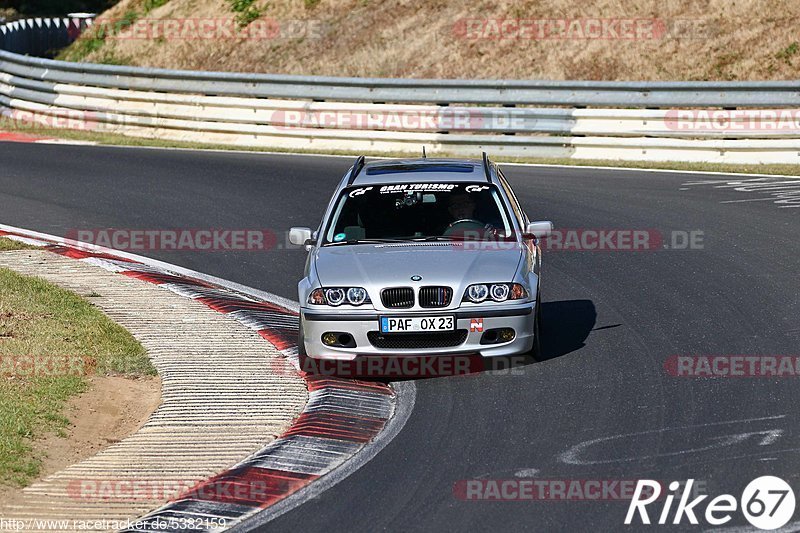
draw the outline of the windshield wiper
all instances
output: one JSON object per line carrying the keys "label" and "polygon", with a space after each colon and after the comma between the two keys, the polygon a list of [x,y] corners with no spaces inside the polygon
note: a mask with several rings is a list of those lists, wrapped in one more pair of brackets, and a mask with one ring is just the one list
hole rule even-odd
{"label": "windshield wiper", "polygon": [[387,238],[383,239],[353,239],[342,241],[326,243],[325,246],[337,245],[350,244],[348,245],[359,244],[375,244],[388,243],[407,242],[407,239],[392,239]]}
{"label": "windshield wiper", "polygon": [[441,241],[450,242],[464,240],[451,236],[427,236],[425,237],[393,238],[381,238],[359,239],[352,239],[343,241],[326,243],[325,246],[341,245],[366,244],[402,243],[403,242],[430,242]]}
{"label": "windshield wiper", "polygon": [[461,240],[455,237],[451,236],[429,236],[425,237],[413,238],[409,240],[417,242],[423,242],[444,241],[448,241],[448,242],[452,241]]}

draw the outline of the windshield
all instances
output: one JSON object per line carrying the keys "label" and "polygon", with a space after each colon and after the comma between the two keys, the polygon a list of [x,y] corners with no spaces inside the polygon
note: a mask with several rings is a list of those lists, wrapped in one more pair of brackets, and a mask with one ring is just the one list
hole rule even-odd
{"label": "windshield", "polygon": [[460,183],[410,183],[395,185],[379,185],[363,187],[352,187],[344,190],[334,209],[324,235],[323,244],[353,243],[363,241],[424,240],[492,240],[513,238],[513,228],[495,185]]}

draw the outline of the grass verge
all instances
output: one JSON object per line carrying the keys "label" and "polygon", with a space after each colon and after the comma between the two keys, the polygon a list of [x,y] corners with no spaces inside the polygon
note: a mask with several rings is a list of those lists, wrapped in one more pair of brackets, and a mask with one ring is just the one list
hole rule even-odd
{"label": "grass verge", "polygon": [[[110,133],[52,128],[46,128],[28,125],[19,122],[1,121],[0,126],[3,130],[54,137],[62,139],[97,143],[102,145],[207,150],[292,153],[326,155],[366,155],[372,157],[415,157],[410,153],[372,151],[358,152],[347,150],[337,150],[321,152],[316,150],[242,146],[142,138]],[[732,164],[681,162],[662,162],[556,158],[524,158],[493,155],[492,160],[497,162],[516,163],[528,163],[548,165],[589,166],[607,166],[636,169],[673,170],[692,172],[717,172],[734,174],[745,173],[784,175],[800,175],[800,164]],[[437,157],[446,157],[451,154],[437,154]],[[473,156],[479,158],[481,154],[477,153]]]}
{"label": "grass verge", "polygon": [[[33,451],[32,441],[51,432],[64,436],[69,422],[62,413],[66,400],[86,390],[88,374],[141,376],[156,374],[143,347],[124,329],[78,295],[37,278],[22,276],[10,270],[0,268],[0,485],[23,486],[38,476],[42,462]],[[0,250],[18,249],[26,247],[0,237]]]}
{"label": "grass verge", "polygon": [[8,251],[30,249],[36,249],[37,247],[33,246],[10,239],[4,237],[0,237],[0,252],[4,251]]}

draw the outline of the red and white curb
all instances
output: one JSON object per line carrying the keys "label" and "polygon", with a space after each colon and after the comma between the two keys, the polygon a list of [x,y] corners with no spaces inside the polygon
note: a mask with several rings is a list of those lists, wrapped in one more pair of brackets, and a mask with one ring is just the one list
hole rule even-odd
{"label": "red and white curb", "polygon": [[87,145],[95,145],[98,143],[91,141],[84,141],[64,139],[53,137],[47,137],[23,133],[0,131],[0,142],[30,143],[49,144]]}
{"label": "red and white curb", "polygon": [[[380,383],[302,374],[308,383],[309,399],[305,408],[285,434],[232,468],[201,483],[182,496],[139,519],[129,531],[185,531],[190,524],[202,530],[225,530],[285,500],[337,468],[356,455],[381,433],[395,412],[396,395],[390,386]],[[43,247],[50,251],[151,283],[202,303],[237,320],[258,333],[283,353],[299,371],[297,351],[298,314],[289,302],[229,283],[222,286],[206,276],[196,277],[179,272],[183,269],[128,254],[16,228],[0,225],[0,236]]]}
{"label": "red and white curb", "polygon": [[12,132],[0,131],[0,142],[13,142],[32,143],[52,141],[55,138],[43,137],[27,134]]}

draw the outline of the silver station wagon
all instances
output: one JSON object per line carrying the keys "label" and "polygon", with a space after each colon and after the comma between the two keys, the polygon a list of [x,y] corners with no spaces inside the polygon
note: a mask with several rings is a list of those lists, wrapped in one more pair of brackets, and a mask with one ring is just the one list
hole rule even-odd
{"label": "silver station wagon", "polygon": [[484,153],[482,161],[443,159],[383,160],[366,163],[360,156],[338,185],[318,229],[291,228],[289,241],[310,250],[304,275],[298,286],[301,309],[299,349],[302,358],[352,360],[359,356],[473,354],[487,357],[526,354],[539,357],[540,278],[541,256],[539,241],[553,230],[551,221],[530,222],[500,169]]}

